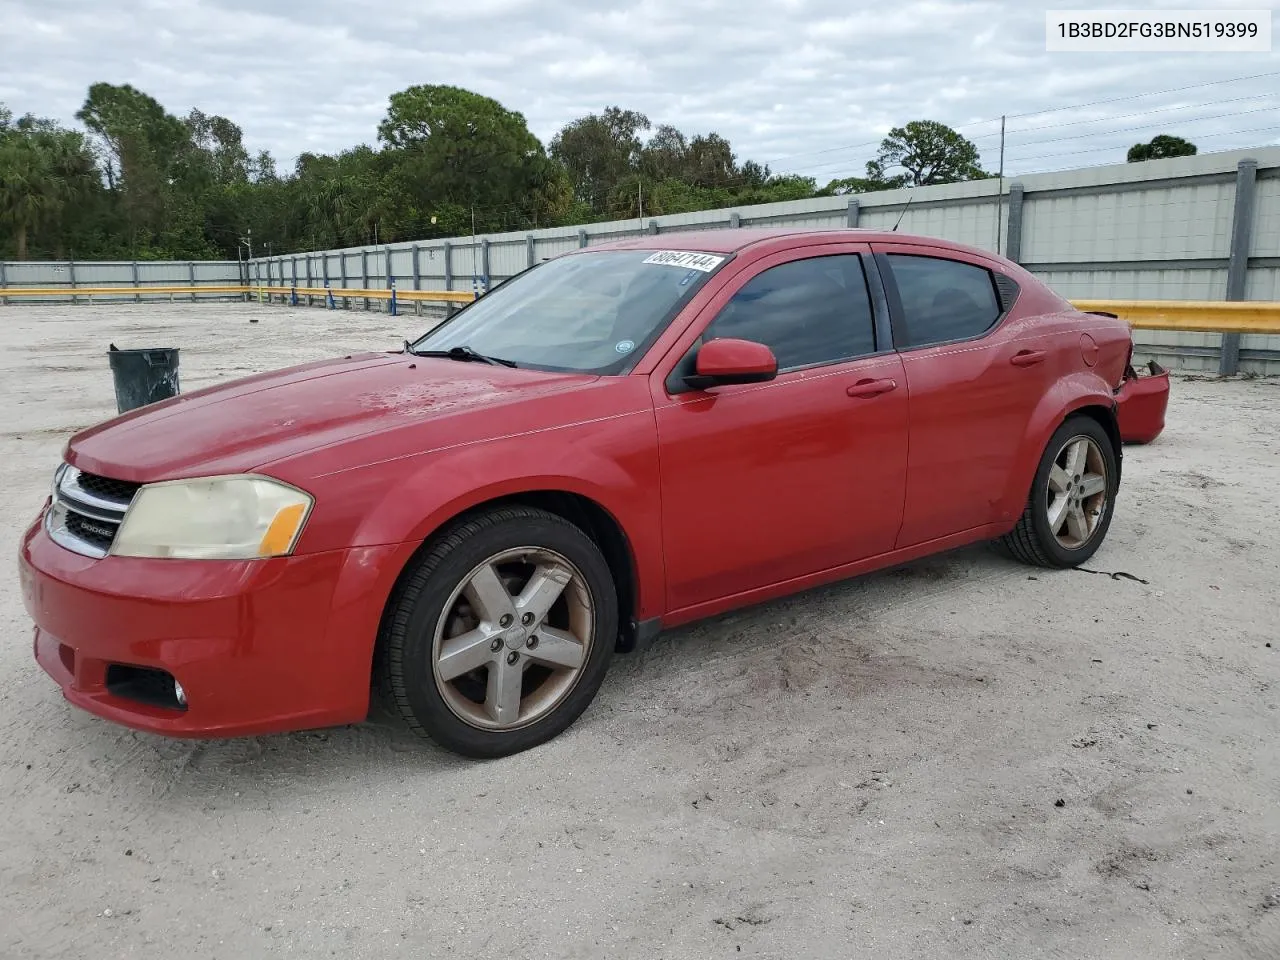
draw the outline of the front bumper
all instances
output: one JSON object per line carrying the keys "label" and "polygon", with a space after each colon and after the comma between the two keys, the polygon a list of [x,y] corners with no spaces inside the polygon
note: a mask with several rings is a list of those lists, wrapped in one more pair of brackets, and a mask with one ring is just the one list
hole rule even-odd
{"label": "front bumper", "polygon": [[1170,393],[1170,381],[1168,371],[1153,361],[1145,367],[1148,375],[1140,377],[1132,366],[1126,369],[1125,378],[1117,394],[1117,416],[1122,441],[1128,443],[1146,444],[1155,440],[1164,429],[1167,409]]}
{"label": "front bumper", "polygon": [[[73,704],[101,717],[140,730],[179,737],[217,737],[253,735],[355,722],[366,717],[373,646],[384,603],[412,545],[377,546],[260,561],[198,561],[116,557],[95,559],[78,555],[52,542],[38,519],[22,538],[19,567],[24,603],[34,622],[35,658]],[[121,686],[107,681],[120,667],[167,672],[181,684],[187,699],[186,709],[121,695]]]}

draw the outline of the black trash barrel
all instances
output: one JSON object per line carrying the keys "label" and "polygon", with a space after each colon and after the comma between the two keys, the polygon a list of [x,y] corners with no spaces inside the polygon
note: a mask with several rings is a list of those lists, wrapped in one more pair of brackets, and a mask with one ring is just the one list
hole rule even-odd
{"label": "black trash barrel", "polygon": [[110,343],[108,357],[113,376],[118,412],[122,413],[178,395],[179,391],[179,348],[120,349]]}

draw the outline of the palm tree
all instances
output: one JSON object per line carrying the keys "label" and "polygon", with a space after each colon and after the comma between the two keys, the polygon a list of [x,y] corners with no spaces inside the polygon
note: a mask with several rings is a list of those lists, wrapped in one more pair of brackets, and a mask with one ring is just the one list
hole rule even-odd
{"label": "palm tree", "polygon": [[29,234],[59,215],[72,192],[72,182],[83,166],[83,143],[78,134],[66,133],[60,135],[20,124],[0,135],[0,222],[8,223],[15,233],[17,259],[27,260]]}

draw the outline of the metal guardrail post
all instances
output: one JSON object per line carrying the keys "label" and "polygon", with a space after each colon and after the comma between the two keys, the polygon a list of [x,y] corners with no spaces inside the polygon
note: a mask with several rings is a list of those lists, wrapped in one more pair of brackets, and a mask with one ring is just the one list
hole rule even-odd
{"label": "metal guardrail post", "polygon": [[[311,262],[311,255],[307,254],[305,261],[305,274],[306,286],[309,290],[313,285],[313,274]],[[311,294],[307,294],[305,300],[306,306],[310,307],[312,304]],[[296,257],[295,259],[295,271],[296,269]]]}
{"label": "metal guardrail post", "polygon": [[421,289],[420,282],[420,246],[416,243],[412,245],[411,252],[412,277],[413,289],[417,290]]}
{"label": "metal guardrail post", "polygon": [[1015,182],[1010,185],[1008,192],[1008,218],[1004,256],[1015,263],[1020,262],[1025,192],[1023,184],[1019,182]]}
{"label": "metal guardrail post", "polygon": [[77,302],[74,292],[76,285],[74,261],[69,259],[68,264],[70,285],[72,292],[71,297],[71,301],[73,304]]}
{"label": "metal guardrail post", "polygon": [[484,293],[488,292],[491,274],[490,267],[490,241],[485,237],[481,242],[481,288]]}
{"label": "metal guardrail post", "polygon": [[527,267],[532,267],[536,262],[536,238],[531,234],[526,235],[526,257]]}
{"label": "metal guardrail post", "polygon": [[649,220],[647,227],[647,233],[650,235],[655,235],[659,233],[659,223],[655,220]]}
{"label": "metal guardrail post", "polygon": [[580,248],[584,248],[588,246],[588,237],[586,229],[579,229],[578,233],[579,245]]}
{"label": "metal guardrail post", "polygon": [[[365,290],[369,289],[368,263],[368,253],[367,249],[361,249],[361,289]],[[363,309],[368,311],[370,304],[369,300],[366,296],[363,301]]]}
{"label": "metal guardrail post", "polygon": [[[4,261],[0,261],[0,292],[7,286],[6,266]],[[9,299],[1,294],[0,295],[0,305],[7,305]]]}
{"label": "metal guardrail post", "polygon": [[391,316],[398,316],[396,290],[395,280],[391,279],[389,283],[391,294],[389,302],[389,311]]}
{"label": "metal guardrail post", "polygon": [[[1238,166],[1225,300],[1230,301],[1241,301],[1247,299],[1247,281],[1248,261],[1252,240],[1252,231],[1256,193],[1257,160],[1246,159],[1239,162]],[[1219,374],[1223,376],[1236,375],[1239,366],[1240,334],[1231,333],[1222,335]]]}
{"label": "metal guardrail post", "polygon": [[846,215],[846,226],[849,228],[857,228],[860,216],[860,201],[855,198],[848,201]]}
{"label": "metal guardrail post", "polygon": [[192,303],[197,300],[197,295],[194,289],[196,286],[195,265],[195,261],[188,261],[188,272],[189,282],[193,289],[191,296]]}
{"label": "metal guardrail post", "polygon": [[[447,239],[442,245],[444,277],[444,289],[447,291],[453,291],[452,250],[452,245]],[[450,302],[446,304],[446,316],[450,316],[456,309],[454,303]]]}
{"label": "metal guardrail post", "polygon": [[138,263],[135,259],[131,265],[131,273],[133,286],[135,287],[135,302],[141,302],[140,293],[136,292],[140,285],[139,278],[139,267]]}
{"label": "metal guardrail post", "polygon": [[736,229],[741,227],[741,215],[736,212],[731,212],[729,215],[729,227],[732,229]]}
{"label": "metal guardrail post", "polygon": [[[348,284],[348,280],[346,266],[347,254],[344,252],[339,254],[340,278],[341,287],[345,290]],[[343,301],[344,309],[348,308],[349,304],[348,300],[344,297]]]}

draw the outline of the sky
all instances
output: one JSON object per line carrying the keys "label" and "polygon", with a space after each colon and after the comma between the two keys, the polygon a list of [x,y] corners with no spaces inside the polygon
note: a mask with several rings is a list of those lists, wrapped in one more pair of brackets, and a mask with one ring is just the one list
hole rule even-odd
{"label": "sky", "polygon": [[[999,167],[1000,115],[1008,115],[1004,170],[1013,174],[1122,162],[1128,145],[1164,132],[1188,137],[1204,152],[1280,143],[1280,53],[1046,53],[1045,6],[1010,0],[859,3],[854,0],[470,0],[460,3],[414,0],[112,0],[0,0],[0,98],[16,115],[29,112],[71,123],[91,82],[133,83],[180,116],[194,107],[238,122],[251,152],[268,149],[283,172],[303,152],[335,152],[361,142],[373,143],[390,94],[415,84],[455,84],[491,97],[521,114],[544,144],[567,122],[615,104],[692,133],[716,132],[730,140],[740,158],[768,162],[774,171],[827,179],[858,175],[888,129],[914,119],[941,120],[973,139],[988,170]],[[1278,0],[1057,4],[1053,9],[1265,8]]]}

